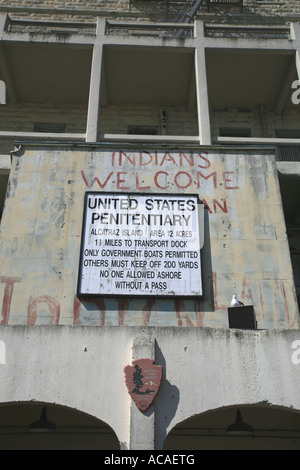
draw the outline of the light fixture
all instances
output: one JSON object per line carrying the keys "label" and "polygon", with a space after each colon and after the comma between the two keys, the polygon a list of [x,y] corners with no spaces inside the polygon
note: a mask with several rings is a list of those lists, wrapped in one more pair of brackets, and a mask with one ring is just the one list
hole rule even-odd
{"label": "light fixture", "polygon": [[242,417],[239,409],[238,408],[236,415],[236,421],[232,424],[227,427],[226,432],[227,434],[232,435],[245,436],[249,436],[254,434],[254,429],[249,424],[245,423],[242,419]]}
{"label": "light fixture", "polygon": [[47,420],[46,410],[46,406],[44,406],[39,420],[34,422],[30,424],[27,430],[28,432],[33,433],[48,433],[55,432],[56,428],[55,424]]}

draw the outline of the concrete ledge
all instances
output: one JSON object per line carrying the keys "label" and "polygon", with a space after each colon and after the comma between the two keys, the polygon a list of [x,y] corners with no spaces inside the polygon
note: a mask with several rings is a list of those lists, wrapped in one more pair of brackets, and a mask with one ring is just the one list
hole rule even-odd
{"label": "concrete ledge", "polygon": [[300,162],[277,162],[276,164],[278,172],[285,175],[294,176],[300,176]]}
{"label": "concrete ledge", "polygon": [[11,168],[11,159],[10,155],[4,155],[0,154],[0,170],[10,170]]}
{"label": "concrete ledge", "polygon": [[[6,354],[5,364],[0,364],[0,402],[36,401],[59,404],[80,410],[105,421],[112,427],[122,442],[129,442],[131,400],[124,381],[124,366],[131,364],[135,338],[138,338],[138,345],[155,343],[155,364],[164,366],[161,387],[148,415],[155,413],[156,442],[159,448],[170,430],[178,423],[192,416],[222,407],[263,403],[300,410],[300,336],[300,330],[275,330],[253,331],[203,328],[147,327],[74,327],[70,326],[52,327],[0,326],[0,340],[5,344]],[[131,433],[137,432],[131,422]],[[147,425],[147,419],[142,421]]]}
{"label": "concrete ledge", "polygon": [[277,144],[287,145],[289,144],[300,145],[300,139],[293,139],[271,138],[267,138],[245,137],[224,137],[218,136],[220,137],[213,137],[213,141],[220,144],[232,144],[234,143],[238,144],[269,145],[279,145]]}

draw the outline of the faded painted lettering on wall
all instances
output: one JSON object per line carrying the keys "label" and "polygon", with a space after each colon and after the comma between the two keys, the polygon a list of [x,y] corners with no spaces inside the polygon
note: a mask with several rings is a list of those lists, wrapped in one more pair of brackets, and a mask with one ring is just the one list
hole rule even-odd
{"label": "faded painted lettering on wall", "polygon": [[[55,325],[128,325],[228,327],[227,309],[233,294],[237,293],[242,303],[254,306],[258,328],[298,328],[298,309],[289,250],[275,164],[275,156],[267,150],[257,153],[253,150],[212,152],[186,150],[106,150],[78,148],[68,149],[53,147],[41,149],[28,145],[20,156],[14,156],[1,225],[1,257],[0,302],[2,324]],[[107,295],[84,298],[77,295],[80,260],[89,271],[95,267]],[[203,201],[203,237],[200,232],[195,246],[191,246],[190,224],[194,223],[193,198]],[[83,255],[80,259],[85,194],[90,195],[88,213],[90,218],[86,228],[92,244],[83,245]],[[122,210],[108,209],[100,210],[102,194],[117,195],[113,204],[123,204]],[[203,296],[156,296],[164,292],[192,293],[201,286]],[[135,296],[125,282],[134,282],[135,291],[144,288],[147,295]],[[191,277],[190,289],[179,284],[186,274]],[[120,256],[121,250],[134,250],[139,257]],[[129,295],[120,298],[120,290]],[[143,204],[143,211],[133,206]],[[144,230],[153,232],[145,237]],[[146,246],[146,241],[158,246]]]}

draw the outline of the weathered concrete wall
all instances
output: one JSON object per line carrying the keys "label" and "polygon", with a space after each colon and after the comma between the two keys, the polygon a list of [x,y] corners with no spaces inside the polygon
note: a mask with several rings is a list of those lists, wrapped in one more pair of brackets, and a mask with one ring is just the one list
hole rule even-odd
{"label": "weathered concrete wall", "polygon": [[30,132],[34,132],[34,124],[43,122],[60,123],[66,124],[66,132],[72,132],[76,133],[85,132],[87,110],[85,106],[71,106],[66,103],[63,105],[45,104],[44,102],[42,106],[35,103],[24,103],[21,105],[9,105],[5,106],[5,110],[1,108],[0,119],[0,127],[1,131],[15,131]]}
{"label": "weathered concrete wall", "polygon": [[299,113],[298,109],[287,111],[282,114],[278,114],[264,110],[263,116],[261,109],[255,108],[248,110],[237,108],[228,108],[224,109],[211,109],[211,128],[212,136],[215,137],[220,134],[220,128],[239,128],[251,129],[251,137],[256,137],[277,138],[276,130],[283,130],[296,129],[295,124],[299,119]]}
{"label": "weathered concrete wall", "polygon": [[[160,108],[147,106],[109,106],[101,109],[99,129],[100,136],[103,133],[124,134],[128,134],[128,126],[133,125],[155,126],[160,130],[161,125],[160,112]],[[175,106],[171,107],[164,107],[168,117],[167,135],[184,136],[190,135],[194,136],[198,134],[198,123],[196,111],[187,111],[184,107]]]}
{"label": "weathered concrete wall", "polygon": [[[32,102],[20,105],[8,105],[0,109],[0,129],[4,131],[33,132],[35,123],[47,122],[65,124],[67,133],[85,133],[87,110],[84,106],[75,107],[66,105],[37,105]],[[280,115],[265,111],[265,130],[262,121],[261,111],[257,108],[244,111],[236,108],[216,109],[212,108],[210,113],[211,119],[211,133],[213,138],[220,134],[220,128],[250,128],[252,137],[276,137],[276,129],[282,130],[295,129],[295,123],[299,117],[298,109]],[[110,106],[101,110],[101,120],[99,124],[99,134],[127,134],[129,125],[141,124],[160,127],[159,109],[151,107],[128,107]],[[166,108],[168,118],[168,135],[187,135],[196,136],[198,132],[196,113],[187,111],[178,107]],[[1,148],[3,144],[1,139],[0,144]]]}
{"label": "weathered concrete wall", "polygon": [[[6,361],[0,365],[0,403],[32,400],[71,407],[107,422],[116,433],[123,449],[135,447],[129,443],[135,432],[139,433],[144,449],[151,449],[146,430],[155,414],[155,434],[156,448],[161,449],[166,436],[175,425],[188,418],[204,412],[228,406],[260,404],[264,406],[276,406],[300,411],[300,385],[299,364],[292,359],[297,352],[292,345],[300,339],[298,330],[247,331],[197,328],[143,328],[111,327],[103,328],[83,327],[79,328],[67,327],[52,328],[44,326],[36,327],[1,326],[0,337],[6,348]],[[131,400],[125,384],[124,367],[131,364],[135,338],[141,343],[153,343],[155,364],[163,366],[163,375],[160,389],[148,413],[143,415],[143,429],[132,424],[130,436],[130,410]]]}
{"label": "weathered concrete wall", "polygon": [[[41,7],[45,11],[62,10],[74,9],[78,13],[82,10],[86,10],[98,12],[102,10],[117,11],[124,12],[129,9],[129,5],[128,0],[92,1],[87,1],[53,0],[49,1],[17,0],[2,0],[1,6],[9,8],[18,9],[27,8],[33,10],[36,14]],[[245,13],[255,14],[259,17],[263,17],[267,18],[271,15],[300,15],[300,4],[299,0],[285,0],[278,2],[258,2],[254,0],[244,0],[244,9]],[[155,3],[155,8],[152,3],[139,1],[137,6],[134,1],[131,4],[131,10],[134,12],[138,11],[140,15],[151,16],[157,15],[159,12],[166,15],[167,11],[165,2]],[[225,7],[221,4],[216,7],[212,7],[212,14],[221,13],[225,14],[229,12],[231,16],[240,14],[240,7]],[[169,14],[175,15],[183,8],[180,3],[170,1],[170,7]],[[205,4],[201,10],[207,12],[207,7]]]}
{"label": "weathered concrete wall", "polygon": [[[254,305],[259,328],[298,328],[298,310],[274,156],[258,152],[232,152],[163,150],[125,151],[89,149],[66,150],[62,148],[27,148],[22,155],[14,158],[1,228],[1,280],[0,289],[3,324],[52,325],[113,325],[228,327],[227,309],[235,292],[246,305]],[[203,299],[162,299],[100,298],[87,301],[79,300],[76,295],[84,195],[88,191],[125,191],[153,193],[198,193],[205,204],[205,239],[202,251]]]}

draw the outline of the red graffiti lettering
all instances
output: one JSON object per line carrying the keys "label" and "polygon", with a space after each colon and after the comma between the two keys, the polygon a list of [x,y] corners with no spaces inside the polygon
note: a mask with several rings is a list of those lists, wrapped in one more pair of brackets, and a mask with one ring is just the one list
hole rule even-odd
{"label": "red graffiti lettering", "polygon": [[17,282],[21,282],[19,277],[10,277],[0,276],[0,282],[5,284],[4,294],[3,298],[2,309],[2,317],[1,324],[6,325],[8,324],[12,297],[14,288],[14,284]]}
{"label": "red graffiti lettering", "polygon": [[209,168],[211,166],[211,162],[207,159],[209,158],[204,157],[202,154],[198,153],[198,157],[205,162],[204,167],[202,162],[200,163],[202,163],[201,165],[199,162],[198,167],[203,168]]}
{"label": "red graffiti lettering", "polygon": [[151,316],[151,312],[153,308],[155,305],[155,301],[152,299],[148,299],[146,302],[145,306],[144,306],[142,311],[143,313],[143,325],[145,326],[149,326]]}
{"label": "red graffiti lettering", "polygon": [[130,164],[134,166],[135,164],[135,157],[134,153],[132,157],[128,156],[125,152],[121,151],[120,153],[119,151],[119,166],[122,166],[123,164],[123,159],[124,159],[130,163]]}
{"label": "red graffiti lettering", "polygon": [[151,153],[148,151],[140,151],[137,155],[133,152],[129,154],[123,151],[118,152],[112,152],[111,158],[111,162],[112,166],[121,166],[125,163],[129,164],[133,166],[145,166],[151,164],[154,166],[162,166],[166,163],[168,165],[181,166],[186,164],[190,167],[195,167],[195,157],[198,157],[200,160],[197,165],[200,168],[208,168],[212,165],[208,158],[204,156],[200,152],[194,155],[193,151],[190,151],[189,154],[182,152],[173,156],[170,152],[165,152],[164,154],[160,154],[156,151]]}
{"label": "red graffiti lettering", "polygon": [[36,322],[37,316],[37,308],[39,304],[43,303],[47,305],[53,325],[58,325],[60,317],[60,305],[56,299],[48,295],[41,295],[43,296],[36,297],[32,296],[29,298],[27,318],[27,325],[33,326]]}
{"label": "red graffiti lettering", "polygon": [[210,207],[205,199],[202,198],[202,202],[203,202],[205,207],[208,211],[211,215],[212,213],[212,209],[211,211]]}
{"label": "red graffiti lettering", "polygon": [[117,188],[120,189],[130,189],[130,187],[125,186],[121,186],[122,184],[126,182],[126,180],[121,178],[121,175],[127,175],[127,172],[117,172]]}
{"label": "red graffiti lettering", "polygon": [[194,156],[192,151],[190,155],[191,156],[187,156],[187,155],[183,153],[179,153],[179,163],[181,167],[183,164],[183,160],[189,164],[189,166],[193,167],[194,165]]}
{"label": "red graffiti lettering", "polygon": [[[140,152],[139,157],[139,166],[143,166],[147,165],[152,162],[153,158],[152,154],[151,154],[148,152]],[[146,154],[146,157],[148,158],[145,162],[144,159],[144,154]]]}
{"label": "red graffiti lettering", "polygon": [[[190,186],[192,184],[193,180],[190,174],[184,171],[181,171],[176,174],[174,178],[175,185],[179,188],[186,188]],[[182,175],[186,176],[187,177],[187,181],[185,184],[181,183],[181,185],[179,182]]]}
{"label": "red graffiti lettering", "polygon": [[80,325],[80,314],[81,302],[78,298],[77,296],[74,297],[73,306],[73,323],[75,326]]}
{"label": "red graffiti lettering", "polygon": [[228,182],[229,184],[231,181],[231,179],[228,179],[226,175],[235,174],[235,172],[231,172],[227,171],[225,172],[223,172],[223,180],[225,189],[229,190],[233,190],[240,189],[239,186],[228,186]]}
{"label": "red graffiti lettering", "polygon": [[119,326],[124,326],[125,322],[125,311],[128,310],[129,306],[129,302],[126,300],[120,300],[118,303],[118,310],[119,322]]}
{"label": "red graffiti lettering", "polygon": [[84,182],[85,184],[88,188],[92,188],[96,181],[102,190],[107,184],[109,180],[110,179],[114,172],[112,170],[109,174],[103,184],[102,184],[98,178],[99,177],[94,177],[94,179],[89,184],[86,178],[85,174],[83,170],[81,170],[81,174]]}
{"label": "red graffiti lettering", "polygon": [[100,315],[99,316],[98,326],[103,326],[105,325],[106,315],[106,307],[104,299],[100,298],[96,300],[95,299],[94,303],[97,307]]}
{"label": "red graffiti lettering", "polygon": [[178,326],[181,327],[183,326],[183,320],[185,320],[185,325],[188,326],[193,327],[194,325],[187,312],[184,312],[184,303],[183,301],[178,299],[174,301],[175,308],[177,321]]}
{"label": "red graffiti lettering", "polygon": [[211,293],[212,305],[215,311],[222,310],[227,310],[228,306],[229,305],[219,305],[218,302],[218,289],[217,278],[217,274],[216,272],[212,272],[212,280]]}
{"label": "red graffiti lettering", "polygon": [[149,186],[141,186],[139,178],[139,174],[137,172],[136,174],[136,189],[141,190],[151,189],[151,187]]}
{"label": "red graffiti lettering", "polygon": [[204,316],[203,308],[202,306],[203,302],[200,300],[196,300],[195,303],[195,308],[196,322],[196,326],[198,327],[202,327],[204,326],[203,322]]}
{"label": "red graffiti lettering", "polygon": [[[287,281],[282,280],[280,283],[280,288],[283,300],[286,317],[289,327],[293,328],[298,323],[298,319],[297,298],[296,293],[295,291]],[[286,288],[288,288],[293,296],[294,302],[295,307],[294,312],[290,312],[289,309],[287,295]]]}
{"label": "red graffiti lettering", "polygon": [[250,305],[254,305],[254,301],[251,289],[248,286],[246,277],[244,275],[243,279],[243,283],[242,287],[241,298],[243,303],[248,303],[244,301],[246,300],[249,301]]}
{"label": "red graffiti lettering", "polygon": [[166,152],[163,157],[161,161],[160,166],[162,166],[165,162],[165,161],[169,163],[170,162],[174,164],[176,167],[177,165],[177,164],[174,158],[174,156],[173,158],[169,152]]}
{"label": "red graffiti lettering", "polygon": [[259,293],[261,312],[261,318],[264,319],[265,319],[265,304],[263,295],[262,290],[261,283],[259,283]]}
{"label": "red graffiti lettering", "polygon": [[[94,302],[86,301],[86,304],[90,305],[95,306],[97,307],[100,315],[99,316],[98,326],[103,326],[105,325],[106,315],[106,307],[104,299],[99,299],[92,301]],[[76,326],[81,325],[80,317],[80,313],[82,304],[81,302],[75,294],[73,304],[73,325]]]}
{"label": "red graffiti lettering", "polygon": [[286,316],[288,323],[290,322],[290,316],[288,306],[287,297],[284,283],[285,282],[281,281],[280,285],[282,297],[283,297],[284,308]]}
{"label": "red graffiti lettering", "polygon": [[199,190],[200,186],[200,178],[204,178],[202,179],[207,180],[212,177],[213,181],[213,186],[215,190],[217,187],[217,172],[215,171],[206,176],[200,172],[197,172],[197,187]]}
{"label": "red graffiti lettering", "polygon": [[218,200],[214,199],[213,198],[213,203],[214,213],[217,213],[217,208],[219,207],[224,213],[228,213],[227,203],[225,199],[222,200],[222,206],[221,204]]}
{"label": "red graffiti lettering", "polygon": [[221,204],[217,199],[213,199],[212,203],[213,207],[213,211],[211,208],[208,203],[205,199],[201,199],[204,204],[206,209],[207,209],[210,214],[219,212],[218,211],[218,207],[223,213],[228,213],[227,201],[224,199],[223,199]]}
{"label": "red graffiti lettering", "polygon": [[159,175],[163,174],[167,176],[168,176],[168,173],[164,171],[161,171],[157,172],[154,176],[154,182],[157,187],[161,189],[166,189],[170,186],[167,184],[166,186],[162,186],[158,181]]}

